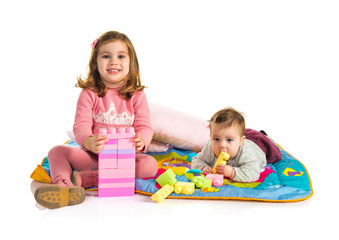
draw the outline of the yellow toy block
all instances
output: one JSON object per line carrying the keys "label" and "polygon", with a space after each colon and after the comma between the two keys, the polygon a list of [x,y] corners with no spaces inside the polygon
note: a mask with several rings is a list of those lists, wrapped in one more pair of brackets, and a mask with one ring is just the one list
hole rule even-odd
{"label": "yellow toy block", "polygon": [[185,167],[172,167],[172,169],[175,174],[180,176],[186,173],[189,169]]}
{"label": "yellow toy block", "polygon": [[176,194],[181,194],[181,193],[186,195],[191,194],[193,194],[195,189],[195,184],[192,182],[177,182],[174,186],[174,190]]}
{"label": "yellow toy block", "polygon": [[228,153],[223,152],[222,151],[219,155],[217,160],[213,168],[213,173],[217,174],[216,173],[216,166],[221,165],[221,164],[226,165],[226,163],[230,156]]}
{"label": "yellow toy block", "polygon": [[156,202],[159,203],[161,202],[174,191],[174,187],[168,184],[167,184],[151,196],[151,199]]}

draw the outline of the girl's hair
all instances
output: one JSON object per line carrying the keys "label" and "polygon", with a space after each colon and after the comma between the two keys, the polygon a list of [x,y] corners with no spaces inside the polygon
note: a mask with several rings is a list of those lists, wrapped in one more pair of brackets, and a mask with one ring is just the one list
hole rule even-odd
{"label": "girl's hair", "polygon": [[76,86],[85,89],[89,89],[97,93],[99,97],[104,97],[107,91],[107,88],[101,78],[98,69],[97,63],[97,59],[100,47],[105,44],[112,42],[119,41],[123,42],[127,47],[130,60],[129,72],[126,78],[127,83],[122,86],[119,90],[119,96],[127,100],[130,99],[135,92],[143,90],[146,87],[141,85],[140,73],[138,61],[136,53],[132,43],[128,37],[124,34],[116,31],[108,31],[100,36],[98,39],[93,42],[92,46],[92,50],[88,66],[89,70],[86,78],[82,79],[81,75],[77,78],[77,82]]}
{"label": "girl's hair", "polygon": [[232,126],[233,124],[237,124],[239,128],[240,132],[240,135],[243,136],[245,132],[245,120],[242,114],[234,109],[229,107],[221,110],[215,113],[212,117],[209,122],[209,127],[211,127],[212,123],[220,124],[222,128],[226,128]]}

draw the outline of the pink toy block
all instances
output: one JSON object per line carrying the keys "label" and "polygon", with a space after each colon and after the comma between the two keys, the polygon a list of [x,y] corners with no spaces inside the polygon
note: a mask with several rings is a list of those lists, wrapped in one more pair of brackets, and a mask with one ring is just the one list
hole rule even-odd
{"label": "pink toy block", "polygon": [[135,170],[133,169],[101,169],[103,170],[99,172],[101,173],[99,180],[99,184],[100,183],[100,179],[108,179],[125,178],[134,178],[135,176]]}
{"label": "pink toy block", "polygon": [[108,141],[104,146],[103,150],[99,154],[99,163],[98,196],[101,197],[128,196],[134,196],[135,178],[135,146],[131,139],[135,137],[134,129],[131,127],[125,128],[121,127],[119,128],[113,128],[108,130],[104,129],[99,129],[99,135],[107,135]]}
{"label": "pink toy block", "polygon": [[215,174],[207,174],[206,177],[212,180],[212,185],[216,187],[221,186],[223,185],[224,179],[223,175]]}

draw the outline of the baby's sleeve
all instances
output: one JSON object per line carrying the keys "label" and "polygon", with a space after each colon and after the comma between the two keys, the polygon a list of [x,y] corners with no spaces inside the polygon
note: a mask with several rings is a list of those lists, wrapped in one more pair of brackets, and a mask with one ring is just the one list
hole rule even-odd
{"label": "baby's sleeve", "polygon": [[208,166],[212,167],[212,165],[214,161],[215,158],[212,150],[211,147],[210,141],[207,143],[206,143],[201,152],[198,153],[197,156],[193,157],[192,160],[191,165],[192,169],[200,169],[200,170],[205,167]]}
{"label": "baby's sleeve", "polygon": [[258,180],[260,176],[261,170],[266,164],[266,156],[264,152],[257,146],[255,144],[255,147],[251,148],[244,149],[241,153],[241,154],[239,158],[237,166],[233,167],[235,171],[235,176],[232,181],[243,182],[253,182]]}

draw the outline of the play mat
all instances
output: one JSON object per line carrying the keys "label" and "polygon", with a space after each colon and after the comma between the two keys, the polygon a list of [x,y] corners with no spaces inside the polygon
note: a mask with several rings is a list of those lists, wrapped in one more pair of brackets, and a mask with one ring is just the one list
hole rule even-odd
{"label": "play mat", "polygon": [[[222,187],[214,187],[202,189],[196,189],[192,195],[177,194],[173,192],[168,198],[208,199],[223,199],[246,200],[251,200],[277,202],[289,202],[305,200],[313,195],[311,181],[308,172],[301,162],[285,151],[281,147],[282,160],[273,164],[267,164],[262,171],[259,179],[255,182],[247,183],[233,182],[225,178]],[[170,168],[175,169],[179,167],[185,167],[190,169],[190,158],[197,153],[171,148],[167,152],[160,154],[150,154],[157,159],[159,168],[158,175],[162,174],[166,169]],[[136,179],[136,192],[151,195],[161,188],[156,182],[155,178],[145,179]],[[193,177],[202,174],[190,173],[183,174],[177,173],[176,178],[178,182],[188,182]]]}
{"label": "play mat", "polygon": [[[303,164],[281,148],[282,160],[273,164],[267,164],[261,173],[259,180],[255,182],[247,183],[233,182],[224,178],[224,184],[219,187],[215,187],[200,189],[196,189],[192,195],[177,194],[173,192],[168,198],[205,199],[219,199],[250,200],[276,202],[289,202],[305,200],[313,195],[312,184],[308,173]],[[141,179],[136,179],[135,184],[135,192],[142,194],[152,195],[160,189],[155,179],[169,168],[173,169],[176,173],[176,178],[178,182],[189,182],[192,177],[202,175],[199,173],[189,173],[191,157],[196,155],[196,151],[183,150],[171,147],[165,152],[159,153],[148,153],[156,159],[159,167],[156,177]],[[34,171],[31,176],[35,181],[50,183],[48,158],[45,157],[42,162]],[[78,146],[74,141],[69,141],[64,145],[73,146]]]}
{"label": "play mat", "polygon": [[[209,139],[209,130],[207,127],[208,123],[204,120],[199,119],[177,111],[154,104],[150,104],[151,119],[154,133],[152,142],[148,149],[148,154],[153,156],[158,161],[158,172],[156,176],[151,178],[135,180],[135,192],[141,194],[152,195],[160,189],[160,187],[155,179],[169,168],[176,172],[176,178],[178,182],[190,182],[192,178],[201,174],[191,170],[191,160]],[[166,198],[202,199],[237,200],[248,200],[274,202],[290,202],[306,200],[313,195],[312,183],[309,175],[304,165],[290,154],[276,144],[276,151],[280,154],[282,159],[278,161],[269,162],[262,171],[260,177],[256,182],[246,183],[235,182],[225,179],[222,186],[218,187],[202,188],[203,189],[196,188],[193,194],[189,195],[172,193]],[[33,172],[31,178],[37,181],[48,183],[50,182],[48,158],[46,156]],[[64,145],[79,147],[73,138],[72,133],[68,133],[71,140]],[[266,152],[267,157],[270,152]]]}

